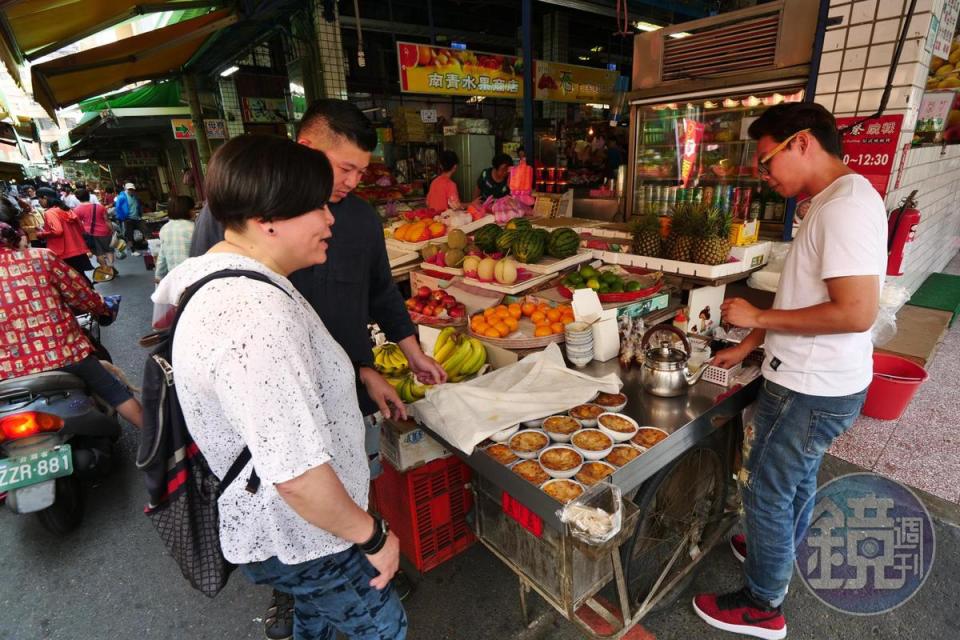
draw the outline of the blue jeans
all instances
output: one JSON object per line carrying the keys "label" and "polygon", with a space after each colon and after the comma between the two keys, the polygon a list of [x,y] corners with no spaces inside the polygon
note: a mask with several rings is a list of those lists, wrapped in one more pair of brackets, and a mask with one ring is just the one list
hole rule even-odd
{"label": "blue jeans", "polygon": [[296,565],[284,565],[276,557],[260,562],[241,565],[242,570],[255,584],[267,584],[279,591],[294,595],[294,640],[334,640],[338,631],[353,640],[405,640],[407,627],[406,614],[391,584],[381,591],[369,586],[369,581],[378,574],[364,555],[355,546],[345,551]]}
{"label": "blue jeans", "polygon": [[765,379],[756,403],[755,415],[751,423],[745,426],[742,468],[738,476],[745,517],[747,552],[744,567],[747,585],[755,597],[775,607],[781,605],[792,574],[797,542],[805,535],[813,511],[819,466],[832,441],[852,425],[864,402],[866,390],[852,395],[836,397],[811,396],[793,391]]}

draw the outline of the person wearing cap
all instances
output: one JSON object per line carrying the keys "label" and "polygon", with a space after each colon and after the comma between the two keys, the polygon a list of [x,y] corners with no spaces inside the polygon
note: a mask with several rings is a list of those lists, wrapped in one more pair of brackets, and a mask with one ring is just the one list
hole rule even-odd
{"label": "person wearing cap", "polygon": [[[124,238],[130,248],[134,250],[134,234],[136,230],[140,231],[145,240],[147,235],[141,219],[142,206],[136,194],[136,186],[129,182],[124,185],[124,191],[117,196],[114,204],[116,217],[123,224]],[[132,251],[132,255],[137,256],[141,254],[137,251]]]}

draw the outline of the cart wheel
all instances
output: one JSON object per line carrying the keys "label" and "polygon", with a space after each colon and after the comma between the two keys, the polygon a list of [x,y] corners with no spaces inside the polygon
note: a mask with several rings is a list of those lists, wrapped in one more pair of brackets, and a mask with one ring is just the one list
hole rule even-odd
{"label": "cart wheel", "polygon": [[[642,514],[634,534],[622,550],[626,581],[631,599],[636,605],[641,605],[666,569],[667,575],[657,588],[661,593],[664,586],[701,556],[691,559],[691,549],[708,539],[720,522],[727,491],[725,465],[721,456],[714,448],[699,445],[685,453],[681,458],[659,472],[642,487],[633,499]],[[685,585],[685,580],[668,594],[657,593],[660,598],[652,610],[657,610],[667,607],[679,596]],[[684,545],[671,567],[667,567],[680,545]]]}

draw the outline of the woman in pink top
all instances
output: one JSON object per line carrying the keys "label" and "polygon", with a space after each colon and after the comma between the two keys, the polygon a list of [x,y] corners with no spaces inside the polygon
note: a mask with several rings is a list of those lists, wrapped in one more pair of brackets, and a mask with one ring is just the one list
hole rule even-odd
{"label": "woman in pink top", "polygon": [[459,160],[457,154],[450,150],[445,150],[440,155],[441,174],[436,177],[431,184],[426,199],[427,207],[439,211],[460,207],[460,201],[456,183],[451,178],[457,169]]}
{"label": "woman in pink top", "polygon": [[85,271],[91,271],[93,267],[87,256],[88,248],[83,237],[83,228],[79,219],[75,213],[65,205],[56,192],[48,188],[40,188],[37,193],[41,207],[46,208],[44,215],[44,229],[37,234],[39,238],[46,241],[47,248],[66,263],[86,278]]}

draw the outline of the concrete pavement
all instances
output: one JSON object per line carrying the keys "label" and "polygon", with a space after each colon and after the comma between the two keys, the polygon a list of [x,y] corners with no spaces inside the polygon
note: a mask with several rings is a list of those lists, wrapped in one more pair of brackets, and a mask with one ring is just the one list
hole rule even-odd
{"label": "concrete pavement", "polygon": [[[87,487],[87,515],[81,529],[59,540],[42,529],[34,518],[18,516],[0,508],[0,537],[3,553],[0,586],[0,640],[92,640],[134,637],[138,640],[203,639],[260,640],[269,590],[251,585],[237,574],[219,597],[210,600],[191,589],[163,550],[159,539],[142,510],[145,494],[133,461],[137,437],[129,428],[122,441],[121,465],[116,474],[97,486]],[[532,596],[532,617],[542,623],[531,631],[521,628],[515,576],[479,545],[419,579],[416,590],[407,601],[411,640],[549,639],[572,640],[582,637],[573,625],[551,614],[543,602]],[[892,613],[874,617],[844,616],[822,605],[795,579],[786,607],[790,639],[960,638],[956,607],[960,584],[960,532],[956,506],[929,499],[937,522],[937,555],[933,572],[918,595]],[[135,381],[139,380],[144,354],[135,340],[150,329],[152,274],[145,272],[140,259],[131,257],[118,264],[123,274],[116,281],[100,286],[102,293],[121,293],[124,297],[119,321],[104,331],[104,340],[118,365]],[[647,617],[643,624],[656,638],[709,640],[735,637],[706,627],[693,613],[688,602],[696,591],[738,588],[740,567],[724,548],[710,554],[687,591],[671,609]],[[823,474],[831,475],[848,470],[841,462],[827,461]]]}

